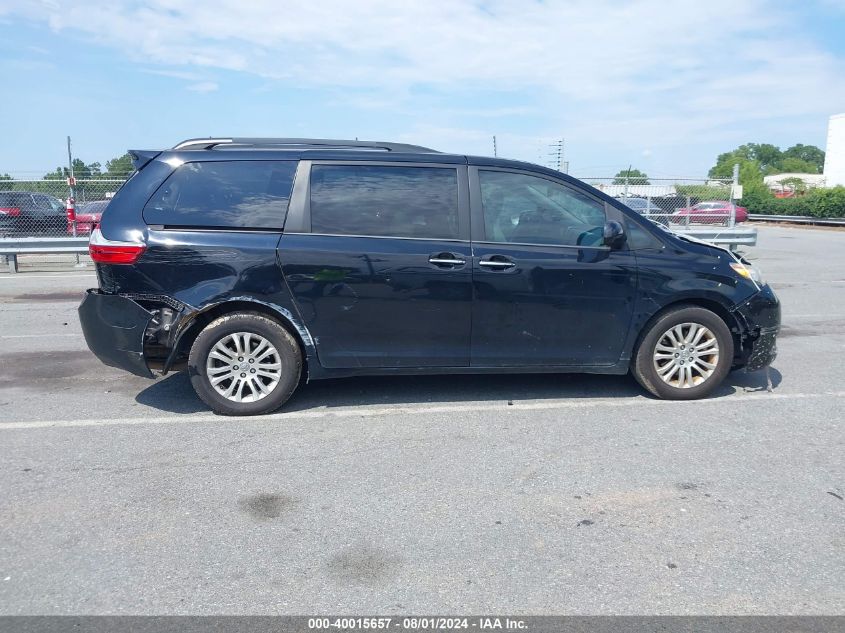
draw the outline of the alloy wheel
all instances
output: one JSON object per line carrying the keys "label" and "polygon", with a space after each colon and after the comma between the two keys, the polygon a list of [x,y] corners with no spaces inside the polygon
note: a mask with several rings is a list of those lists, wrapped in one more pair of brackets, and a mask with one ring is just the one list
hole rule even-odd
{"label": "alloy wheel", "polygon": [[701,385],[711,377],[719,363],[719,349],[717,337],[710,329],[698,323],[689,322],[673,326],[658,339],[653,355],[654,367],[659,377],[666,383],[674,388],[687,389]]}
{"label": "alloy wheel", "polygon": [[208,354],[206,365],[206,375],[213,388],[226,399],[238,403],[254,402],[262,399],[271,393],[279,383],[282,371],[281,358],[275,346],[262,336],[255,333],[245,332],[238,332],[225,336],[216,343]]}

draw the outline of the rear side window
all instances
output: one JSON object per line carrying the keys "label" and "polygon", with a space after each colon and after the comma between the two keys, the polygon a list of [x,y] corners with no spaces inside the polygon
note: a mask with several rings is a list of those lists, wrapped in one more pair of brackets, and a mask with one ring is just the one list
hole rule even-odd
{"label": "rear side window", "polygon": [[14,192],[10,193],[0,193],[0,208],[13,207],[19,208],[24,207],[28,208],[33,206],[33,199],[31,195],[27,193],[19,193]]}
{"label": "rear side window", "polygon": [[297,161],[222,161],[186,163],[176,169],[146,204],[143,214],[145,221],[150,224],[192,227],[247,228],[261,228],[282,229],[297,165]]}
{"label": "rear side window", "polygon": [[57,199],[44,195],[40,195],[34,197],[39,208],[50,211],[54,211],[64,213],[65,211],[65,206]]}
{"label": "rear side window", "polygon": [[459,234],[457,171],[453,168],[351,165],[347,166],[325,165],[314,165],[311,172],[310,201],[312,233],[442,239],[457,239]]}

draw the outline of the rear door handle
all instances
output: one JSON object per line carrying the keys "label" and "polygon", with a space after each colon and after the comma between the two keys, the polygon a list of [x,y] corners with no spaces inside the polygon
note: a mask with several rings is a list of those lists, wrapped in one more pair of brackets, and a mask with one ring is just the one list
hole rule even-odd
{"label": "rear door handle", "polygon": [[494,255],[487,259],[483,259],[479,261],[479,266],[495,269],[506,269],[514,267],[516,264],[511,260],[499,255]]}
{"label": "rear door handle", "polygon": [[428,258],[429,263],[439,266],[451,266],[464,265],[467,261],[460,256],[449,252],[444,252],[440,253],[434,254]]}

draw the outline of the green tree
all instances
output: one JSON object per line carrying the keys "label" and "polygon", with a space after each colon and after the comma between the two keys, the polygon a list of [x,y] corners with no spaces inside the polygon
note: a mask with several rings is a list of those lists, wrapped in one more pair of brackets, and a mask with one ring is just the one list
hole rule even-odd
{"label": "green tree", "polygon": [[0,191],[8,191],[13,189],[12,177],[7,173],[3,173],[0,177]]}
{"label": "green tree", "polygon": [[781,160],[778,166],[779,168],[776,173],[801,173],[814,174],[819,173],[819,169],[816,164],[800,158],[794,157],[786,157]]}
{"label": "green tree", "polygon": [[627,178],[628,184],[637,185],[646,185],[650,184],[647,174],[637,169],[626,169],[618,172],[614,178],[613,184],[625,184]]}
{"label": "green tree", "polygon": [[729,152],[721,154],[717,157],[716,165],[708,172],[711,178],[732,178],[733,164],[745,161],[755,161],[763,174],[773,173],[771,170],[777,170],[776,165],[783,159],[783,154],[779,148],[770,144],[747,143]]}
{"label": "green tree", "polygon": [[806,173],[820,173],[823,171],[825,156],[825,152],[817,147],[810,145],[797,144],[784,151],[784,158],[793,158],[801,160],[811,164],[815,166],[815,170]]}
{"label": "green tree", "polygon": [[[74,177],[78,179],[92,179],[101,176],[101,167],[100,163],[96,162],[89,164],[84,163],[80,158],[75,158],[73,164]],[[55,170],[44,175],[42,179],[66,179],[70,174],[68,167],[57,167]]]}
{"label": "green tree", "polygon": [[739,181],[744,187],[764,186],[763,175],[763,170],[759,162],[755,160],[746,160],[739,161]]}
{"label": "green tree", "polygon": [[55,180],[62,179],[66,178],[69,174],[68,168],[64,167],[58,167],[52,171],[45,174],[42,178],[44,180]]}
{"label": "green tree", "polygon": [[824,159],[824,152],[817,147],[798,144],[785,151],[774,145],[770,144],[747,143],[731,151],[718,155],[715,165],[709,171],[709,177],[725,179],[732,177],[733,165],[738,163],[742,166],[746,161],[752,161],[756,163],[761,174],[766,175],[789,172],[808,173],[820,173],[823,167]]}
{"label": "green tree", "polygon": [[134,169],[129,153],[126,153],[121,156],[106,161],[106,170],[103,177],[110,178],[126,178],[131,174]]}
{"label": "green tree", "polygon": [[765,175],[773,172],[778,169],[777,165],[783,158],[783,153],[780,148],[771,144],[760,144],[750,143],[745,146],[749,154],[748,158],[755,160],[759,163],[761,171]]}
{"label": "green tree", "polygon": [[729,161],[725,161],[710,170],[709,174],[711,178],[722,179],[728,179],[732,178],[734,164],[739,164],[739,183],[745,187],[764,186],[763,181],[763,174],[760,163],[756,160],[740,156],[734,156]]}

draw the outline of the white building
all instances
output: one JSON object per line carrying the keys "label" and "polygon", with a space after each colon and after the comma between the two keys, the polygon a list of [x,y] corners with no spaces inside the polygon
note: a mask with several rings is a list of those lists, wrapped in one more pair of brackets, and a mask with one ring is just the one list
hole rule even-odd
{"label": "white building", "polygon": [[845,186],[845,113],[830,116],[829,122],[824,170],[825,181],[826,187],[831,187],[839,185]]}
{"label": "white building", "polygon": [[764,182],[772,191],[790,191],[792,187],[788,182],[785,186],[784,181],[795,179],[801,180],[807,188],[823,187],[827,184],[825,175],[821,174],[791,173],[782,173],[764,176]]}
{"label": "white building", "polygon": [[673,196],[678,193],[674,185],[642,185],[628,184],[630,185],[618,184],[590,183],[595,187],[611,197],[624,197],[627,189],[627,195],[631,197],[642,197],[647,198],[652,197]]}

